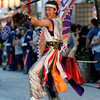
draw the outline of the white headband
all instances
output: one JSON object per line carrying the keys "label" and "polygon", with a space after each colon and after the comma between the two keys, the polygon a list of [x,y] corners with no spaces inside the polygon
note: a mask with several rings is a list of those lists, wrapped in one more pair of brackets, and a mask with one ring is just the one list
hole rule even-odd
{"label": "white headband", "polygon": [[45,7],[50,7],[56,9],[56,6],[52,4],[46,4]]}

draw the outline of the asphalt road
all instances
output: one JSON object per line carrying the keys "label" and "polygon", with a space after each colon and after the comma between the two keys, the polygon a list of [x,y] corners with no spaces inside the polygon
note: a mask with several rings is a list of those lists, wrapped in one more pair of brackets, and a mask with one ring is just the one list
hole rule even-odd
{"label": "asphalt road", "polygon": [[[22,72],[18,72],[12,71],[14,72],[8,71],[3,71],[1,67],[0,69],[0,81],[1,79],[0,86],[0,100],[31,100],[29,99],[30,97],[29,88],[28,75],[24,75]],[[85,83],[84,85],[81,85],[84,87],[85,91],[83,95],[82,97],[81,95],[81,97],[77,95],[77,94],[71,87],[67,82],[67,84],[68,88],[66,93],[64,93],[60,94],[60,96],[61,100],[100,100],[100,89],[95,88],[94,85],[96,85],[96,83],[92,84],[94,83],[91,84],[89,83]],[[46,96],[45,98],[39,100],[48,100],[48,99]]]}

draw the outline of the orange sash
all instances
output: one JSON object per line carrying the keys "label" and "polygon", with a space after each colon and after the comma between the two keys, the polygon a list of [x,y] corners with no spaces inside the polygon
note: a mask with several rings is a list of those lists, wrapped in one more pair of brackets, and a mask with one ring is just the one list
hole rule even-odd
{"label": "orange sash", "polygon": [[56,53],[54,61],[53,66],[52,74],[54,81],[58,94],[61,93],[66,92],[67,86],[66,84],[59,74],[56,70],[56,65],[58,54],[58,50],[56,50]]}

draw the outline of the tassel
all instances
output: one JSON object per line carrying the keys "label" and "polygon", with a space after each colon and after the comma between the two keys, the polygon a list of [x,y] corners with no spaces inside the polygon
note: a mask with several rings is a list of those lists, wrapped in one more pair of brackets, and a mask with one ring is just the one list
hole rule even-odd
{"label": "tassel", "polygon": [[58,94],[61,93],[65,93],[67,89],[67,88],[66,84],[62,78],[56,70],[56,61],[57,63],[58,50],[56,50],[56,54],[53,65],[52,74],[55,85],[57,90]]}
{"label": "tassel", "polygon": [[44,67],[43,74],[43,82],[49,81],[48,80],[48,75],[45,74],[45,69]]}
{"label": "tassel", "polygon": [[71,61],[71,59],[72,58],[68,57],[68,71],[67,71],[73,78],[73,76],[74,72],[73,74],[73,69]]}
{"label": "tassel", "polygon": [[73,59],[74,72],[72,73],[74,73],[73,78],[77,84],[81,84],[85,83],[85,80],[84,82],[80,74],[76,60],[75,56]]}
{"label": "tassel", "polygon": [[68,82],[71,86],[76,92],[79,96],[82,96],[84,92],[84,88],[79,85],[73,80],[71,75],[67,73],[67,72],[64,66],[61,61],[61,60],[60,58],[60,62],[65,73],[66,73]]}

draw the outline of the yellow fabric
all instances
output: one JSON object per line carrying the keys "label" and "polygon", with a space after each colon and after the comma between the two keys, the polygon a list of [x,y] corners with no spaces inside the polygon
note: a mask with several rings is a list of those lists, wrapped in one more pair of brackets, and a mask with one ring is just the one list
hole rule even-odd
{"label": "yellow fabric", "polygon": [[56,54],[55,59],[53,65],[52,75],[54,80],[54,81],[58,94],[61,93],[66,92],[67,86],[66,84],[59,74],[56,70],[56,65],[58,53],[58,50],[56,50]]}

